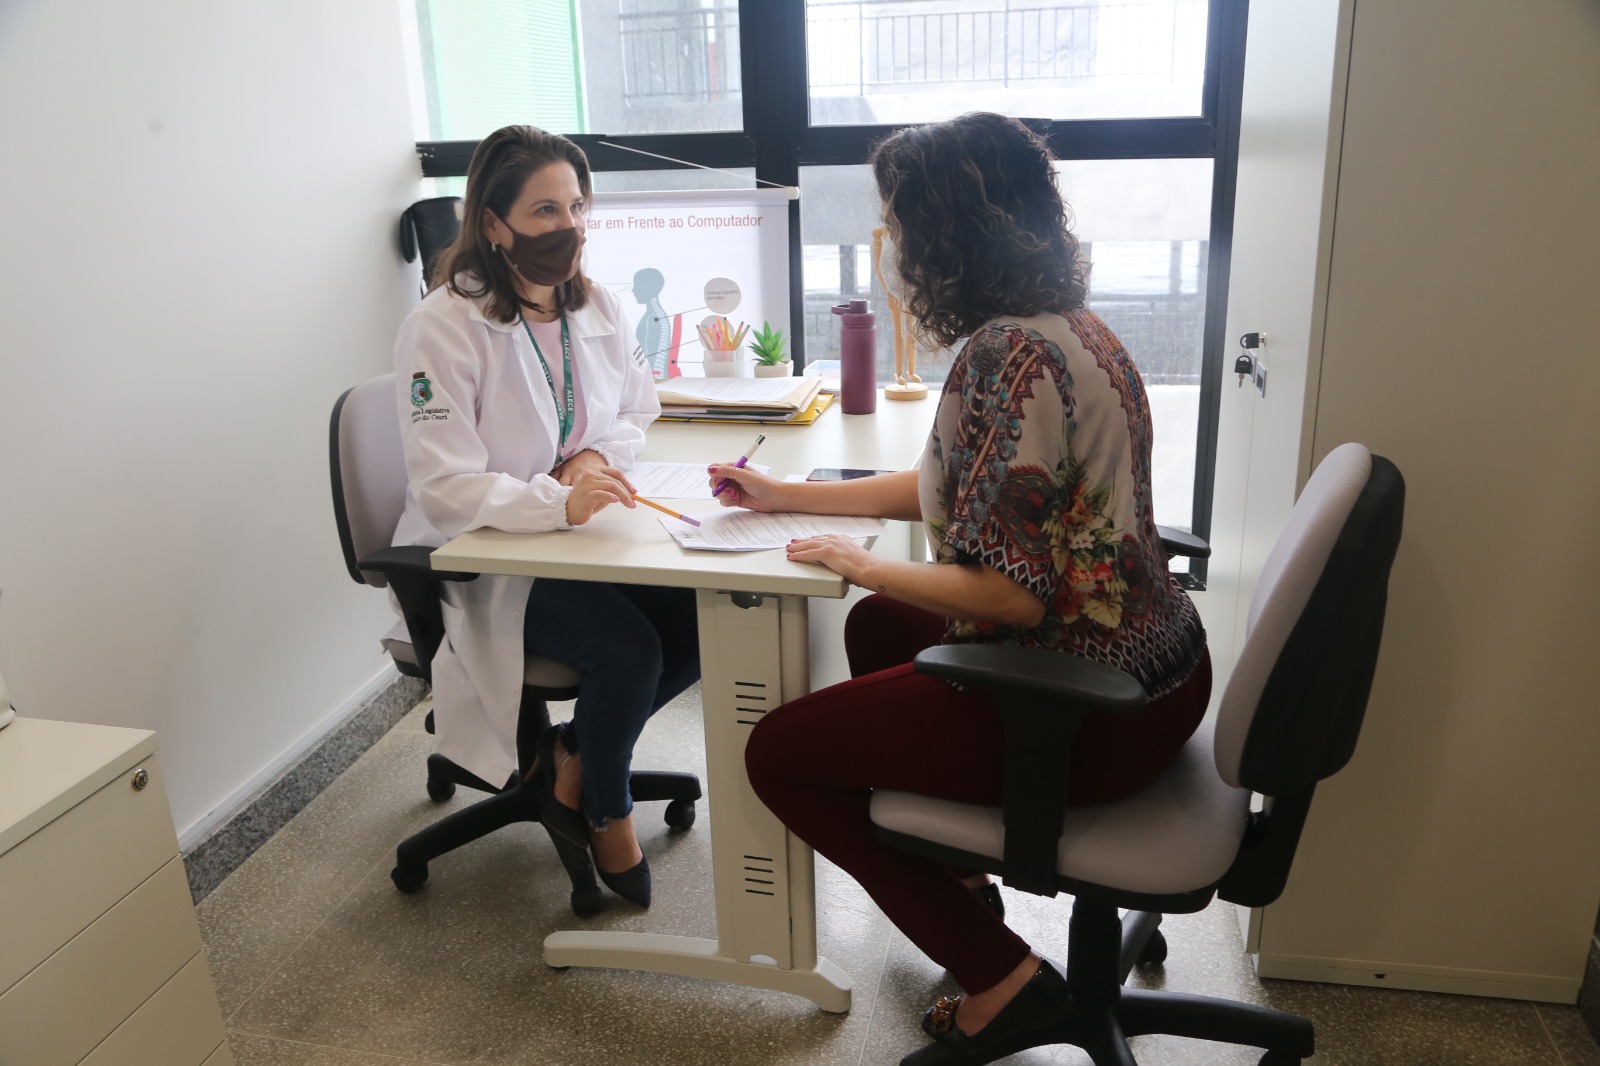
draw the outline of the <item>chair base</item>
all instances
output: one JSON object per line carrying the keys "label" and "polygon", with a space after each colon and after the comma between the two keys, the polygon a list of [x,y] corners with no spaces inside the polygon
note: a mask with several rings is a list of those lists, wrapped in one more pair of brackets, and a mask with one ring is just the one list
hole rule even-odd
{"label": "chair base", "polygon": [[1035,1046],[1069,1044],[1085,1049],[1095,1066],[1137,1066],[1127,1040],[1134,1036],[1161,1034],[1263,1048],[1262,1066],[1295,1066],[1314,1053],[1314,1027],[1308,1019],[1270,1008],[1208,997],[1121,987],[1134,965],[1159,963],[1165,956],[1165,943],[1158,930],[1160,914],[1130,911],[1119,924],[1114,907],[1080,899],[1075,901],[1066,974],[1076,1010],[1067,1018],[986,1055],[964,1055],[933,1043],[902,1058],[900,1066],[979,1066]]}
{"label": "chair base", "polygon": [[[429,755],[427,791],[437,803],[451,798],[457,785],[465,785],[493,795],[443,818],[398,844],[391,880],[401,892],[418,892],[429,879],[429,862],[512,823],[539,821],[538,794],[519,772],[497,789],[440,754]],[[639,771],[630,776],[630,791],[636,802],[669,801],[663,820],[674,830],[687,830],[696,820],[695,802],[703,796],[700,782],[693,774],[663,771]],[[528,700],[519,724],[518,749],[524,763],[531,762],[532,742],[550,723],[542,701]],[[575,915],[588,918],[600,910],[602,896],[592,872],[573,878],[570,903]]]}

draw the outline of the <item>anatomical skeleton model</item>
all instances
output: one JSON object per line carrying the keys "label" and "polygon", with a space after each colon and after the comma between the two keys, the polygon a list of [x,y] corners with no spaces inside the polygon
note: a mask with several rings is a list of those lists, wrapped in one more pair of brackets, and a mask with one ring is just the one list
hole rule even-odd
{"label": "anatomical skeleton model", "polygon": [[916,372],[916,343],[912,315],[892,293],[885,279],[882,262],[884,241],[888,231],[882,226],[873,228],[872,260],[874,269],[885,292],[894,332],[895,380],[884,387],[885,398],[899,400],[916,400],[927,397],[928,389]]}

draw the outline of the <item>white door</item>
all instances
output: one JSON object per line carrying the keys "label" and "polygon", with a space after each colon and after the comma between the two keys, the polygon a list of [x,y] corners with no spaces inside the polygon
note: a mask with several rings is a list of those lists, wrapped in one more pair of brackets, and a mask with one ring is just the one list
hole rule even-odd
{"label": "white door", "polygon": [[[1224,686],[1243,636],[1249,603],[1261,566],[1313,464],[1310,452],[1320,356],[1354,0],[1252,0],[1249,16],[1227,322],[1226,372],[1232,370],[1241,334],[1263,333],[1266,343],[1254,353],[1266,368],[1264,396],[1247,380],[1241,388],[1229,372],[1222,387],[1211,538],[1213,550],[1203,608],[1217,677],[1214,703]],[[1246,945],[1253,948],[1259,932],[1260,911],[1251,916]]]}

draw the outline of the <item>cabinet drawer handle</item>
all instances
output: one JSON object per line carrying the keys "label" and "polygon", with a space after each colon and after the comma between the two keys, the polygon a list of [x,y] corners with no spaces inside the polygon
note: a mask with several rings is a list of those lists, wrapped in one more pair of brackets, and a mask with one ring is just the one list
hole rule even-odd
{"label": "cabinet drawer handle", "polygon": [[151,778],[145,768],[139,768],[132,774],[132,783],[134,790],[141,791],[147,787]]}

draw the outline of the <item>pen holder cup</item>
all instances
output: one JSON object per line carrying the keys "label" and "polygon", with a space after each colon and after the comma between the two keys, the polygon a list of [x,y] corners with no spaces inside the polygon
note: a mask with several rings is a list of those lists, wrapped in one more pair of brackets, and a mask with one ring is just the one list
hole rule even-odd
{"label": "pen holder cup", "polygon": [[739,365],[739,349],[727,350],[707,349],[705,353],[704,370],[706,376],[740,376]]}

